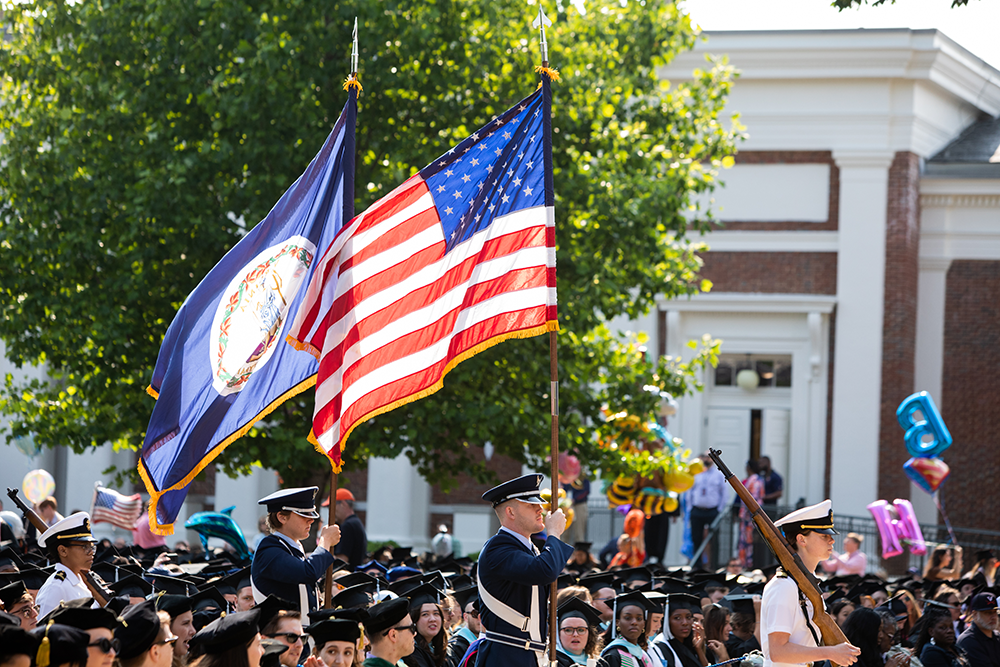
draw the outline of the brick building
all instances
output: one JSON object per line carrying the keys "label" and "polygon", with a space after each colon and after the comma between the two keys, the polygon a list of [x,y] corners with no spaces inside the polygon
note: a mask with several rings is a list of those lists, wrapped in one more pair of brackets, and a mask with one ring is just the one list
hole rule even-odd
{"label": "brick building", "polygon": [[[931,498],[909,482],[901,467],[908,458],[894,410],[910,393],[926,389],[934,397],[956,441],[943,457],[953,471],[943,491],[953,524],[997,531],[1000,523],[990,506],[977,501],[999,479],[1000,451],[995,442],[1000,408],[1000,164],[1000,73],[936,30],[898,30],[715,32],[694,52],[681,56],[662,75],[679,81],[709,53],[726,55],[741,72],[728,107],[739,112],[749,134],[712,205],[722,225],[707,235],[704,275],[715,283],[712,293],[687,300],[661,301],[657,312],[635,325],[650,331],[661,354],[684,354],[686,340],[708,333],[723,340],[723,362],[702,395],[685,399],[669,428],[694,448],[721,447],[737,468],[751,455],[767,454],[787,481],[784,502],[816,502],[829,496],[840,513],[866,517],[866,505],[876,499],[911,498],[922,521],[938,520]],[[734,379],[742,368],[754,368],[761,382],[756,389],[740,388]]]}

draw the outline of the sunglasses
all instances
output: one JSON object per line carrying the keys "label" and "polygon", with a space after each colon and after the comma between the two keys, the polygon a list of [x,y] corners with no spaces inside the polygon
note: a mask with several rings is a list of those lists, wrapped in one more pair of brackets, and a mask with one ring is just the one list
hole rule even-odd
{"label": "sunglasses", "polygon": [[303,641],[304,643],[306,635],[301,635],[288,632],[290,633],[276,633],[272,635],[269,635],[269,637],[274,638],[284,637],[289,643],[293,644],[299,641]]}
{"label": "sunglasses", "polygon": [[396,626],[390,629],[398,631],[404,631],[416,632],[415,625],[411,623],[410,625],[402,626]]}
{"label": "sunglasses", "polygon": [[118,639],[112,639],[102,638],[88,644],[88,647],[95,647],[107,655],[113,651],[117,654],[120,649],[120,643]]}
{"label": "sunglasses", "polygon": [[155,642],[155,645],[171,645],[178,641],[179,637],[175,636],[170,636],[159,642]]}

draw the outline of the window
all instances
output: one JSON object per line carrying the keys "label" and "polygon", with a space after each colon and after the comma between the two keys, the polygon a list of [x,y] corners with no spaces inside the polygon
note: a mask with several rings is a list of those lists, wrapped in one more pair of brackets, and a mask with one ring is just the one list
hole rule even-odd
{"label": "window", "polygon": [[737,387],[736,378],[740,371],[750,369],[754,370],[759,378],[758,389],[778,387],[783,388],[791,388],[792,367],[790,355],[721,354],[719,358],[719,362],[715,370],[714,383],[716,387]]}

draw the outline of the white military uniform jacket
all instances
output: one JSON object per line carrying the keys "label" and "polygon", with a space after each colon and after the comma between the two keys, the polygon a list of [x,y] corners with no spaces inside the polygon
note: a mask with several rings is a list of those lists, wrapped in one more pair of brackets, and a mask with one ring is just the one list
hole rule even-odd
{"label": "white military uniform jacket", "polygon": [[36,603],[39,607],[38,617],[40,618],[46,615],[57,607],[61,601],[69,601],[87,597],[91,597],[91,593],[82,579],[60,563],[55,565],[55,571],[44,583],[38,592]]}

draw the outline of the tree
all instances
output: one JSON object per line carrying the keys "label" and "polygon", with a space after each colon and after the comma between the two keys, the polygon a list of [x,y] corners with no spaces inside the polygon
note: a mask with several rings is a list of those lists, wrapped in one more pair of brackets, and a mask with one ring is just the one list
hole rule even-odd
{"label": "tree", "polygon": [[[518,0],[426,0],[420,3],[317,3],[304,0],[175,3],[162,0],[38,0],[4,7],[9,39],[0,46],[0,286],[3,296],[0,330],[9,358],[20,364],[48,364],[50,382],[18,385],[7,377],[0,408],[13,419],[9,437],[32,433],[39,444],[69,446],[78,451],[110,441],[117,448],[140,447],[153,403],[144,393],[162,336],[184,297],[254,221],[259,220],[308,163],[343,106],[352,21],[359,16],[363,85],[358,131],[357,207],[359,211],[533,89],[538,53],[531,12]],[[572,6],[560,6],[549,34],[550,60],[563,74],[554,91],[554,143],[561,334],[559,355],[562,443],[600,465],[594,442],[604,404],[648,417],[660,398],[646,386],[681,395],[697,389],[697,370],[712,361],[717,345],[709,341],[690,364],[639,356],[639,341],[608,330],[611,317],[647,313],[657,295],[680,296],[711,287],[697,277],[699,247],[687,234],[706,229],[710,215],[689,223],[694,194],[709,191],[732,158],[742,127],[724,128],[720,117],[735,73],[721,60],[695,72],[691,83],[671,86],[655,72],[698,38],[687,16],[671,1],[588,2],[585,17]],[[464,363],[450,374],[441,393],[370,421],[347,441],[346,462],[404,453],[433,481],[446,485],[458,471],[485,476],[468,453],[489,440],[499,453],[537,464],[548,454],[548,342],[544,337],[504,343]],[[306,439],[312,410],[311,391],[287,403],[219,458],[222,470],[235,474],[255,462],[280,471],[289,482],[321,481],[326,475]]]}
{"label": "tree", "polygon": [[[856,5],[859,7],[868,3],[868,0],[833,0],[832,6],[837,7],[839,11],[851,8]],[[964,6],[968,5],[969,0],[952,0],[952,7]],[[886,0],[872,0],[871,5],[876,6],[885,4]],[[890,0],[890,4],[895,4],[896,0]]]}

